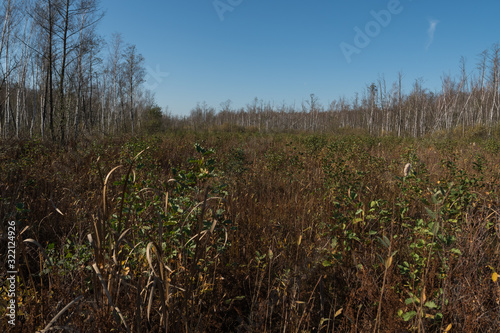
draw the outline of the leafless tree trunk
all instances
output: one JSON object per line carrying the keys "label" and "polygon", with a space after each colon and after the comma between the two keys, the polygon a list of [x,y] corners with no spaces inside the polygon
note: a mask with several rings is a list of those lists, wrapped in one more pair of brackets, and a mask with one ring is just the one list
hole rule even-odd
{"label": "leafless tree trunk", "polygon": [[143,63],[144,63],[144,59],[142,55],[137,53],[135,45],[129,45],[126,49],[123,55],[125,62],[124,70],[123,74],[127,83],[127,91],[129,102],[129,109],[132,133],[133,135],[135,130],[136,116],[136,111],[134,102],[135,100],[136,87],[144,81],[145,71]]}

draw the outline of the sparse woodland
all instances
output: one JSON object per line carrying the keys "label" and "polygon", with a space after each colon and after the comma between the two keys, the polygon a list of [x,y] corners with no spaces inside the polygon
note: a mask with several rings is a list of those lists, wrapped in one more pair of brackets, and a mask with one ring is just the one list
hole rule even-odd
{"label": "sparse woodland", "polygon": [[[492,45],[471,64],[459,60],[458,78],[443,76],[441,92],[429,92],[417,78],[409,91],[404,91],[402,72],[393,84],[380,77],[352,99],[341,98],[325,106],[314,93],[301,106],[275,105],[256,99],[241,109],[233,108],[229,99],[216,108],[200,102],[186,118],[164,113],[144,86],[144,59],[134,45],[127,45],[119,34],[104,42],[94,30],[103,14],[95,0],[3,1],[0,9],[3,23],[0,42],[0,264],[0,331],[16,332],[490,332],[500,332],[500,205],[499,44]],[[18,272],[16,284],[17,326],[11,327],[5,315],[9,301],[6,270],[9,236],[15,240]],[[9,220],[16,223],[16,236],[7,233]]]}
{"label": "sparse woodland", "polygon": [[96,27],[104,15],[97,0],[72,0],[28,1],[5,0],[0,9],[0,15],[4,17],[0,38],[0,134],[3,138],[37,137],[63,143],[71,141],[78,142],[81,135],[96,137],[126,133],[151,132],[174,128],[201,129],[216,127],[252,127],[261,131],[300,131],[329,132],[344,128],[361,128],[373,135],[420,136],[437,131],[492,125],[500,120],[500,47],[497,42],[469,62],[462,58],[457,62],[457,76],[443,75],[441,91],[437,92],[428,91],[423,85],[423,78],[408,78],[401,72],[393,83],[382,77],[376,79],[351,98],[341,97],[325,106],[314,94],[300,105],[274,105],[256,98],[243,108],[233,108],[229,99],[216,108],[203,103],[196,105],[187,117],[175,116],[157,106],[153,93],[142,85],[146,77],[145,60],[134,44],[126,44],[120,34],[114,34],[110,40],[103,40],[96,32]]}

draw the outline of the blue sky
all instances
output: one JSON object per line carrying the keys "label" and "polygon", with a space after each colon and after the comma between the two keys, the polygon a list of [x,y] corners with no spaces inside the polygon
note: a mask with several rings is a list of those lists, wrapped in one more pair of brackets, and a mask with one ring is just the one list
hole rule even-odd
{"label": "blue sky", "polygon": [[[99,32],[108,40],[112,33],[119,32],[126,43],[135,44],[145,58],[148,73],[146,85],[154,92],[158,105],[169,108],[171,114],[186,115],[200,101],[218,109],[221,102],[231,99],[233,108],[244,107],[256,97],[276,105],[286,104],[299,106],[313,92],[325,106],[342,95],[349,99],[383,75],[389,88],[395,82],[400,71],[404,74],[403,83],[408,92],[415,79],[422,78],[424,86],[432,91],[440,91],[442,74],[458,75],[460,57],[465,56],[467,70],[471,73],[478,61],[478,54],[500,40],[500,2],[496,0],[481,1],[379,0],[375,1],[345,0],[169,0],[157,1],[102,0],[101,6],[107,13],[99,25]],[[358,49],[346,57],[340,45],[349,45]]]}

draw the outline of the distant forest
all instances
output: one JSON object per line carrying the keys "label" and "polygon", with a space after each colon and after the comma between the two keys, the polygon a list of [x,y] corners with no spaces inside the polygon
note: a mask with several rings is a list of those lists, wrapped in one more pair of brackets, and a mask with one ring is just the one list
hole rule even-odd
{"label": "distant forest", "polygon": [[193,108],[189,116],[176,116],[158,106],[152,93],[143,85],[146,75],[145,60],[134,45],[125,43],[121,35],[116,33],[106,42],[95,30],[104,15],[97,0],[57,0],[35,1],[3,0],[0,9],[0,17],[4,18],[0,36],[0,134],[1,138],[22,137],[42,137],[63,143],[78,139],[80,135],[95,136],[160,132],[171,129],[181,129],[249,128],[260,131],[304,131],[327,132],[345,128],[362,129],[374,135],[388,134],[417,137],[436,131],[495,125],[500,119],[500,47],[497,43],[480,53],[474,64],[467,64],[463,56],[459,62],[459,71],[455,77],[443,74],[441,91],[433,93],[423,86],[421,77],[412,83],[410,91],[403,91],[404,73],[399,73],[396,82],[386,82],[385,77],[379,77],[350,99],[342,97],[324,106],[314,93],[300,105],[274,105],[256,98],[243,108],[233,108],[229,99],[217,108],[200,102]]}

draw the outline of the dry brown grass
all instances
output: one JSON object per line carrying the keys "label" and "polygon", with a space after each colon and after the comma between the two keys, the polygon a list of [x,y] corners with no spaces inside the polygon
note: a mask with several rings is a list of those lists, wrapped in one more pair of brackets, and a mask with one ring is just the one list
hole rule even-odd
{"label": "dry brown grass", "polygon": [[[492,281],[492,271],[500,270],[498,178],[498,157],[487,144],[432,139],[407,141],[390,138],[377,139],[367,137],[240,133],[220,133],[203,134],[179,133],[156,138],[107,140],[66,149],[35,141],[3,142],[1,157],[0,215],[17,221],[20,229],[28,227],[19,238],[19,297],[18,332],[52,329],[61,331],[100,332],[118,331],[141,332],[441,332],[450,327],[453,332],[492,332],[500,330],[500,294],[497,282]],[[213,174],[209,166],[210,155],[202,155],[193,149],[194,142],[216,150]],[[180,186],[179,170],[193,171],[194,182]],[[410,161],[416,174],[400,178],[402,166]],[[2,265],[6,250],[2,229]],[[2,318],[0,330],[8,326]],[[200,164],[189,162],[192,155]]]}

